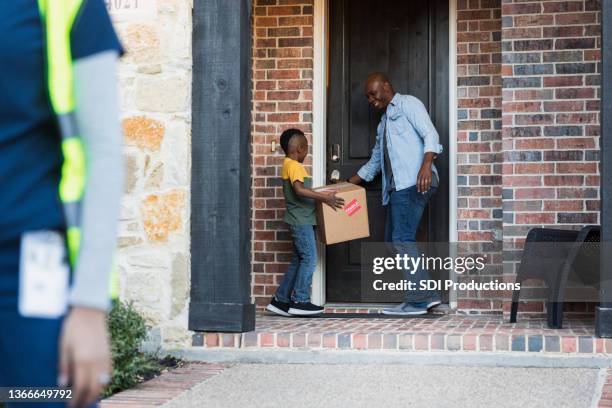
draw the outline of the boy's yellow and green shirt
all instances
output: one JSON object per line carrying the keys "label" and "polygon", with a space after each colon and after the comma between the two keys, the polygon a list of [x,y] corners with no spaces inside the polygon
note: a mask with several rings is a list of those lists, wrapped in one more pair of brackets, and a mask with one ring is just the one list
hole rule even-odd
{"label": "boy's yellow and green shirt", "polygon": [[293,188],[294,181],[301,181],[306,188],[312,188],[312,178],[308,174],[303,165],[299,162],[288,157],[286,157],[284,161],[281,173],[283,190],[286,207],[286,213],[284,219],[285,222],[291,225],[316,225],[315,210],[315,205],[314,200],[306,198],[300,197],[296,194]]}

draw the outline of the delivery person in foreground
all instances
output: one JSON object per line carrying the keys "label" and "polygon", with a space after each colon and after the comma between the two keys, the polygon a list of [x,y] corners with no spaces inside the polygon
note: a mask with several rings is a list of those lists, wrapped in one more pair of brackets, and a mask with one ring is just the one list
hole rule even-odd
{"label": "delivery person in foreground", "polygon": [[[106,317],[110,302],[109,284],[123,185],[122,141],[119,120],[116,66],[122,49],[114,31],[103,0],[20,0],[3,2],[0,11],[0,189],[0,349],[0,387],[67,387],[71,390],[69,406],[92,406],[110,379],[111,363]],[[8,403],[9,407],[62,407],[66,404],[40,399],[35,402]]]}
{"label": "delivery person in foreground", "polygon": [[[439,182],[437,171],[433,162],[436,156],[442,152],[442,147],[439,143],[439,136],[422,102],[414,96],[397,94],[387,76],[381,73],[374,73],[368,76],[364,86],[364,91],[370,105],[376,109],[385,111],[377,128],[376,142],[370,160],[353,176],[348,181],[358,185],[362,180],[371,181],[378,173],[382,171],[382,200],[386,210],[385,241],[393,243],[396,249],[412,257],[419,257],[418,249],[415,242],[417,229],[427,203],[436,192]],[[421,315],[441,303],[440,296],[436,291],[410,290],[405,293],[404,302],[396,307],[385,309],[381,312],[391,315]],[[404,279],[415,282],[417,289],[421,281],[430,279],[427,270],[419,267],[417,271],[404,270]]]}
{"label": "delivery person in foreground", "polygon": [[281,134],[280,144],[286,156],[281,170],[282,184],[286,207],[285,222],[289,225],[294,247],[293,255],[290,264],[276,293],[267,307],[267,310],[282,316],[297,316],[312,315],[322,313],[324,308],[311,303],[310,298],[312,279],[316,266],[317,258],[316,243],[314,231],[315,220],[315,200],[321,201],[335,209],[344,207],[344,199],[335,196],[335,192],[324,193],[311,190],[312,180],[303,165],[304,160],[308,153],[308,142],[303,132],[297,129],[288,129]]}

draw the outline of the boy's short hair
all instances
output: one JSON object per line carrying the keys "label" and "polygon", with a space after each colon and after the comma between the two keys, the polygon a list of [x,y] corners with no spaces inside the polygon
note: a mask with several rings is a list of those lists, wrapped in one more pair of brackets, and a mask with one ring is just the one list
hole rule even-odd
{"label": "boy's short hair", "polygon": [[280,141],[281,148],[282,148],[285,154],[288,154],[289,143],[291,139],[295,136],[299,136],[303,137],[305,136],[303,132],[298,129],[292,128],[286,130],[281,134]]}

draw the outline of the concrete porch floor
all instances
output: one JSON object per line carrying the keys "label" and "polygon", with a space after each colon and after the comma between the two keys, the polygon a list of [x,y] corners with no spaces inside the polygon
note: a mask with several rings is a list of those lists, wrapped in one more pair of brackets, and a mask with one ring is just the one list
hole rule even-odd
{"label": "concrete porch floor", "polygon": [[476,352],[519,352],[558,355],[595,355],[608,357],[612,352],[612,339],[602,339],[595,336],[593,318],[565,318],[563,329],[548,329],[545,318],[524,318],[515,323],[510,323],[500,315],[470,316],[455,314],[436,314],[421,318],[285,318],[263,312],[257,315],[255,330],[246,334],[198,332],[193,335],[191,349],[226,350],[236,349],[319,350],[380,350],[414,352],[455,351]]}

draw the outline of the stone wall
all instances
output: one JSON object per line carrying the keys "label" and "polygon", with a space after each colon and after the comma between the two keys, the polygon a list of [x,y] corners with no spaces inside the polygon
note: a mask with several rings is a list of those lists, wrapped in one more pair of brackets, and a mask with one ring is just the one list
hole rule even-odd
{"label": "stone wall", "polygon": [[127,52],[120,62],[119,78],[127,176],[120,220],[119,245],[116,259],[120,275],[120,295],[123,300],[132,301],[153,327],[153,341],[167,344],[188,344],[187,319],[190,275],[189,268],[189,217],[191,90],[191,18],[192,0],[159,0],[139,3],[151,6],[143,11],[132,9],[109,9],[116,29]]}

